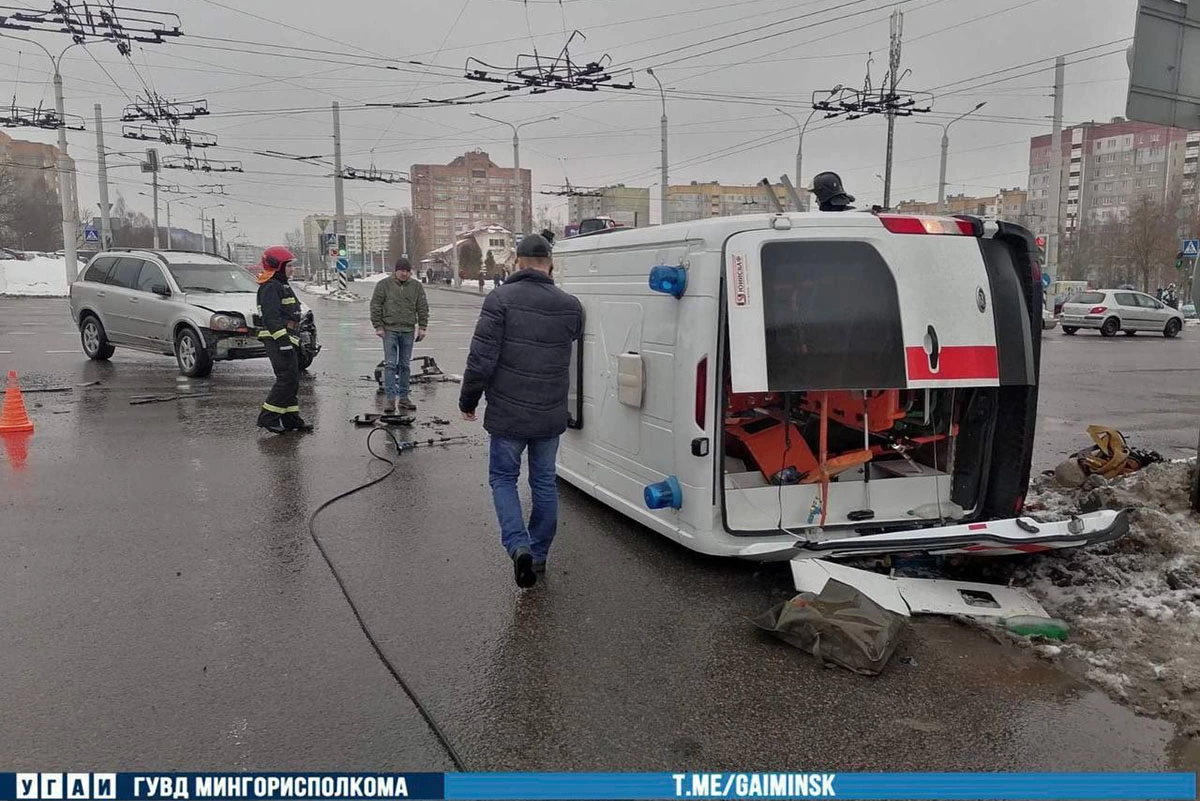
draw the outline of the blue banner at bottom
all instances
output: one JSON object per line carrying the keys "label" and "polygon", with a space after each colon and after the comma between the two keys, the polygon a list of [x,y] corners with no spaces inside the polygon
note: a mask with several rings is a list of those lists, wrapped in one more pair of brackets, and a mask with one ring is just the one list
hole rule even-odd
{"label": "blue banner at bottom", "polygon": [[814,798],[990,801],[994,799],[1032,800],[1141,799],[1148,801],[1197,801],[1197,775],[1190,773],[913,773],[756,772],[714,773],[111,773],[0,773],[0,801],[193,801],[283,801],[287,799],[460,799],[464,801],[559,801],[681,799],[807,799]]}

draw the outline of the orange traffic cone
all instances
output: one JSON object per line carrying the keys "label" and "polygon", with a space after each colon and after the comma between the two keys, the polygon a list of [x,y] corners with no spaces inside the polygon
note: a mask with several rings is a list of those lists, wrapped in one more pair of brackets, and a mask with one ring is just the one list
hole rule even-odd
{"label": "orange traffic cone", "polygon": [[27,413],[19,385],[16,371],[9,371],[6,389],[2,406],[0,406],[0,433],[23,432],[30,432],[34,430],[34,426]]}

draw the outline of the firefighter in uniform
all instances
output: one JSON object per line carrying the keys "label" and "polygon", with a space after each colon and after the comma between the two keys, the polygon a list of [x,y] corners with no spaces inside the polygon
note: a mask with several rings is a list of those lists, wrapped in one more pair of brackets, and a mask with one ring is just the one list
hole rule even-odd
{"label": "firefighter in uniform", "polygon": [[298,332],[301,313],[299,301],[288,281],[294,270],[294,256],[286,247],[274,246],[264,251],[261,264],[262,272],[258,278],[260,286],[257,292],[258,315],[260,322],[259,338],[264,342],[276,379],[258,418],[258,425],[274,433],[281,434],[287,431],[310,431],[314,428],[301,417],[298,403],[299,373],[298,349],[300,342]]}

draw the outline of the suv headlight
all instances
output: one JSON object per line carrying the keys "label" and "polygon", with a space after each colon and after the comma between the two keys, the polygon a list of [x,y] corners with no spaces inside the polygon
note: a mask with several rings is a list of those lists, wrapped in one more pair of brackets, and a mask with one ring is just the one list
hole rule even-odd
{"label": "suv headlight", "polygon": [[210,320],[210,329],[217,331],[232,331],[247,328],[246,320],[240,315],[232,314],[219,313],[213,315]]}

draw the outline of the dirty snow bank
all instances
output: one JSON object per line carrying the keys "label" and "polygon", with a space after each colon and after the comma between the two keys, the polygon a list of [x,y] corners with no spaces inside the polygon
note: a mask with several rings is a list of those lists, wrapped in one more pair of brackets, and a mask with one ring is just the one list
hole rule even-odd
{"label": "dirty snow bank", "polygon": [[1191,733],[1200,735],[1200,516],[1190,513],[1190,489],[1195,460],[1154,464],[1132,475],[1108,483],[1095,476],[1081,489],[1064,489],[1049,475],[1035,478],[1026,508],[1034,518],[1059,519],[1072,512],[1127,508],[1131,510],[1131,531],[1124,539],[1102,546],[1057,552],[1034,560],[1013,576],[1014,583],[1028,587],[1051,614],[1071,624],[1071,636],[1061,655],[1081,659],[1088,679],[1142,712],[1161,715],[1184,724]]}
{"label": "dirty snow bank", "polygon": [[69,287],[66,278],[66,260],[41,257],[35,257],[30,260],[0,260],[0,295],[19,296],[64,297],[68,295]]}

